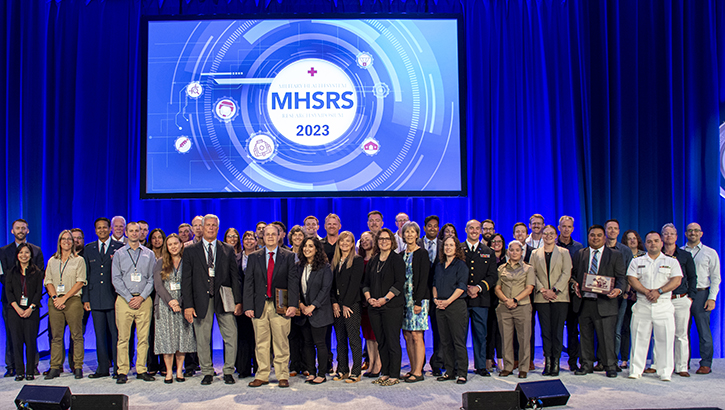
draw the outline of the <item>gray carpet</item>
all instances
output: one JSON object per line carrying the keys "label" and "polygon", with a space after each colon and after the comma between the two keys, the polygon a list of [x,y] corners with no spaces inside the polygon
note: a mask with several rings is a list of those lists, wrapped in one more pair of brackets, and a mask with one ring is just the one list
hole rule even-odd
{"label": "gray carpet", "polygon": [[[24,384],[68,386],[74,394],[97,394],[104,393],[129,395],[130,409],[213,409],[240,408],[269,410],[278,408],[295,409],[458,409],[461,405],[462,392],[471,391],[513,390],[520,381],[552,380],[540,375],[542,363],[536,362],[537,370],[531,372],[526,380],[520,380],[514,375],[504,378],[496,376],[487,379],[470,373],[467,385],[458,385],[453,382],[438,382],[427,373],[424,381],[410,384],[406,383],[388,387],[373,385],[368,378],[356,384],[329,381],[321,385],[310,385],[303,382],[304,378],[296,377],[292,379],[290,389],[281,389],[272,384],[255,389],[245,386],[252,378],[240,380],[234,385],[225,385],[218,375],[211,386],[200,386],[200,375],[188,379],[185,383],[164,384],[159,376],[155,382],[143,382],[131,376],[127,385],[117,385],[112,378],[75,380],[68,370],[56,379],[47,382],[41,378],[31,382],[16,382],[11,378],[0,379],[0,409],[14,409],[13,401]],[[575,376],[568,371],[562,371],[560,378],[571,394],[568,406],[558,408],[583,409],[654,409],[688,407],[725,407],[725,359],[716,359],[711,375],[694,375],[698,361],[693,360],[692,378],[684,378],[675,375],[671,382],[663,382],[654,376],[646,375],[640,380],[626,379],[626,370],[616,379],[606,378],[603,373]],[[94,351],[87,351],[86,362],[95,367]],[[221,372],[221,352],[215,352],[216,371]],[[40,370],[47,369],[47,360],[41,360]],[[86,376],[92,372],[87,366],[84,370]]]}

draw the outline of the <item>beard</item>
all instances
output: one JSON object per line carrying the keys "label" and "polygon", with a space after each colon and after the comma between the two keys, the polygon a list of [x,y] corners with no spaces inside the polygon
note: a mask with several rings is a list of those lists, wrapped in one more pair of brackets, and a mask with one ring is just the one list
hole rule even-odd
{"label": "beard", "polygon": [[483,240],[487,242],[488,243],[490,243],[494,235],[494,234],[487,233],[482,235]]}

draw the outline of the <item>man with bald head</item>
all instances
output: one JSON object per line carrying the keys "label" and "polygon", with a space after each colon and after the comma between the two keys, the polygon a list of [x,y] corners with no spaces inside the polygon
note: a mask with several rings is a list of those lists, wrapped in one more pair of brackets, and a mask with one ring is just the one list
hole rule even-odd
{"label": "man with bald head", "polygon": [[691,307],[691,313],[698,331],[701,359],[699,369],[695,372],[699,374],[710,374],[713,356],[713,345],[710,327],[710,312],[715,309],[717,296],[721,280],[719,256],[715,250],[703,244],[701,240],[704,233],[700,225],[693,222],[688,225],[686,230],[687,244],[681,248],[691,253],[695,263],[697,282],[697,292]]}

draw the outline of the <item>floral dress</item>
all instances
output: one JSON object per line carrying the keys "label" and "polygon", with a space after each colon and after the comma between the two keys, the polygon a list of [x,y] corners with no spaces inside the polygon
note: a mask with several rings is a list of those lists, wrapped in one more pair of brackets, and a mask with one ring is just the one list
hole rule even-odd
{"label": "floral dress", "polygon": [[405,301],[406,299],[405,310],[405,316],[403,322],[402,329],[408,331],[423,331],[428,330],[428,314],[429,300],[424,298],[421,302],[422,311],[418,314],[414,313],[415,304],[413,292],[413,270],[412,266],[413,256],[413,252],[404,252],[403,257],[406,267],[406,279],[404,287]]}

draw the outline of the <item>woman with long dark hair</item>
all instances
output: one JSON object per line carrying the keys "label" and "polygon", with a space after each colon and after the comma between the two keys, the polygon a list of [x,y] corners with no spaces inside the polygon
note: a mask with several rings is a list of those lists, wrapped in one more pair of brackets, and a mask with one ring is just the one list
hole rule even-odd
{"label": "woman with long dark hair", "polygon": [[[43,271],[33,263],[33,249],[26,243],[21,243],[16,249],[14,264],[10,271],[6,275],[4,290],[7,301],[12,310],[7,313],[8,327],[11,331],[10,335],[12,340],[16,374],[15,381],[21,381],[25,379],[34,381],[35,361],[37,354],[37,343],[39,324],[39,311],[43,285]],[[25,361],[22,355],[25,347]]]}
{"label": "woman with long dark hair", "polygon": [[[326,373],[328,365],[328,347],[326,341],[327,328],[334,322],[330,293],[333,279],[331,270],[322,244],[318,238],[313,236],[304,238],[300,246],[298,267],[300,278],[300,298],[299,307],[301,315],[294,320],[301,325],[304,342],[305,362],[309,375],[306,381],[312,384],[320,384],[326,382]],[[317,352],[317,360],[318,366],[315,366],[315,348]]]}
{"label": "woman with long dark hair", "polygon": [[468,358],[466,343],[466,339],[468,327],[468,313],[465,299],[468,282],[468,271],[462,247],[456,236],[450,236],[443,240],[442,252],[439,256],[439,262],[436,266],[432,292],[437,311],[436,314],[441,343],[440,349],[444,354],[444,359],[446,374],[437,378],[438,381],[455,380],[459,384],[465,384],[467,380]]}
{"label": "woman with long dark hair", "polygon": [[[365,346],[363,355],[366,357],[366,363],[363,364],[362,369],[370,369],[363,376],[377,379],[380,375],[381,365],[377,341],[371,325],[368,311],[369,306],[366,300],[362,297],[361,326],[362,333],[365,340]],[[362,257],[364,270],[367,270],[367,264],[374,255],[374,248],[373,244],[374,240],[373,234],[369,231],[366,231],[361,234],[359,241],[358,255]]]}
{"label": "woman with long dark hair", "polygon": [[193,326],[185,320],[181,306],[182,302],[181,287],[183,245],[177,234],[171,234],[166,239],[163,248],[163,256],[156,264],[154,270],[154,285],[156,292],[154,303],[155,325],[155,333],[154,350],[156,355],[162,355],[166,368],[165,383],[169,384],[173,382],[173,362],[175,357],[177,370],[176,381],[181,382],[185,381],[183,373],[183,364],[186,353],[196,352],[196,341]]}
{"label": "woman with long dark hair", "polygon": [[154,253],[157,260],[161,259],[163,254],[163,249],[166,238],[166,236],[163,230],[159,228],[154,228],[149,234],[149,242],[150,248]]}
{"label": "woman with long dark hair", "polygon": [[405,265],[402,256],[395,252],[397,245],[394,235],[390,229],[384,228],[378,232],[374,242],[374,255],[367,266],[363,287],[364,296],[369,305],[368,310],[371,324],[378,343],[378,348],[382,365],[380,378],[372,382],[384,386],[391,386],[399,383],[402,354],[400,343],[400,336],[404,314],[404,301]]}

